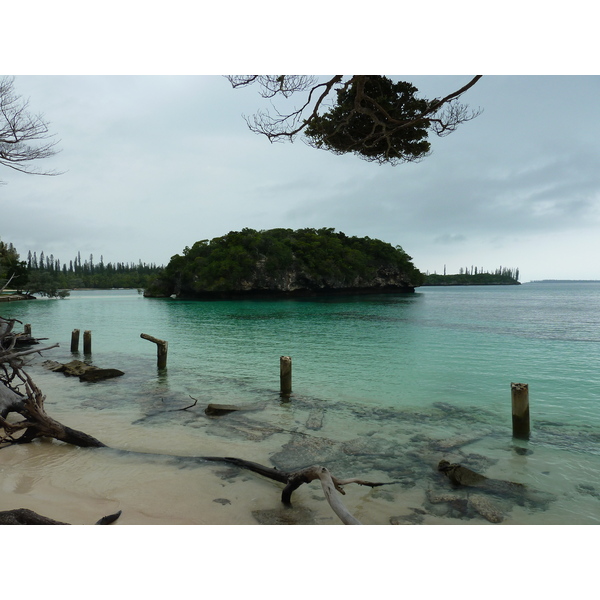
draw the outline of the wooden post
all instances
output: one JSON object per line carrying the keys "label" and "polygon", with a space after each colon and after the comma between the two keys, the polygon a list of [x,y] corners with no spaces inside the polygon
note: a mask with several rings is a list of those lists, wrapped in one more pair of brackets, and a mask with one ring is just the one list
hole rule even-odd
{"label": "wooden post", "polygon": [[92,346],[92,333],[89,329],[84,331],[83,340],[83,350],[84,354],[91,354],[92,352],[91,348]]}
{"label": "wooden post", "polygon": [[290,356],[280,356],[280,391],[281,395],[289,395],[292,391],[292,360]]}
{"label": "wooden post", "polygon": [[530,433],[530,422],[529,403],[528,384],[516,383],[511,383],[512,411],[513,437],[521,439],[529,439]]}
{"label": "wooden post", "polygon": [[31,337],[31,324],[25,324],[24,327],[24,334],[27,336]]}
{"label": "wooden post", "polygon": [[79,339],[80,335],[80,330],[75,328],[72,332],[71,341],[71,352],[78,352]]}
{"label": "wooden post", "polygon": [[156,344],[157,346],[157,367],[160,369],[166,368],[167,362],[168,342],[154,337],[147,334],[142,333],[140,337]]}

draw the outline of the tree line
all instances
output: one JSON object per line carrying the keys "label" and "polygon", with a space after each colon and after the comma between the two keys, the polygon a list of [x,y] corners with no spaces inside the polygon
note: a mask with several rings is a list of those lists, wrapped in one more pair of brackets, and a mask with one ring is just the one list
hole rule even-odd
{"label": "tree line", "polygon": [[519,268],[500,267],[491,272],[475,266],[460,268],[458,274],[447,274],[445,265],[443,275],[435,273],[431,274],[427,271],[423,285],[476,285],[519,284]]}
{"label": "tree line", "polygon": [[63,297],[69,294],[66,290],[81,288],[105,289],[116,288],[145,288],[162,270],[162,266],[140,262],[127,262],[105,263],[102,255],[97,263],[91,253],[88,259],[82,260],[80,251],[73,259],[63,263],[52,255],[28,251],[27,260],[21,260],[13,244],[6,244],[0,240],[0,287],[4,286],[26,294],[37,294],[50,297]]}

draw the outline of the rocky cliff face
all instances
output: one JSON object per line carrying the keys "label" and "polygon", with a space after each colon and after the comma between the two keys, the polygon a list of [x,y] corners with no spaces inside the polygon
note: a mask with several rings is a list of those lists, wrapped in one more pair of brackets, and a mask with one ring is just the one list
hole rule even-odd
{"label": "rocky cliff face", "polygon": [[378,290],[390,288],[415,289],[405,274],[396,269],[383,267],[379,269],[374,277],[368,278],[357,276],[351,281],[327,277],[314,277],[301,270],[289,269],[275,277],[267,274],[262,265],[258,264],[252,278],[248,280],[241,280],[238,291],[245,291],[260,290],[290,293],[304,290],[313,292],[352,289],[371,289]]}
{"label": "rocky cliff face", "polygon": [[143,294],[147,297],[164,297],[175,296],[179,298],[199,298],[203,299],[218,298],[271,297],[299,297],[323,295],[358,294],[391,293],[413,293],[416,287],[408,275],[393,267],[381,267],[372,278],[357,276],[351,281],[324,276],[320,277],[311,276],[302,270],[288,269],[274,276],[267,273],[263,261],[259,262],[250,277],[240,280],[238,284],[226,290],[210,290],[194,289],[194,285],[171,285],[151,288]]}

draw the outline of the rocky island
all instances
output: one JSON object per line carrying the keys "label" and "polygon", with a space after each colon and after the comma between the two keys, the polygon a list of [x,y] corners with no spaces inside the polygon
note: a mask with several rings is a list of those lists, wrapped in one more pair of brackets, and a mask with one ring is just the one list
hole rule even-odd
{"label": "rocky island", "polygon": [[290,230],[285,228],[258,231],[246,228],[211,240],[202,240],[184,249],[183,255],[174,255],[161,275],[150,284],[143,295],[153,298],[173,296],[188,299],[221,299],[295,297],[340,294],[410,293],[423,282],[423,274],[412,264],[411,259],[401,247],[367,237],[348,236],[331,228]]}

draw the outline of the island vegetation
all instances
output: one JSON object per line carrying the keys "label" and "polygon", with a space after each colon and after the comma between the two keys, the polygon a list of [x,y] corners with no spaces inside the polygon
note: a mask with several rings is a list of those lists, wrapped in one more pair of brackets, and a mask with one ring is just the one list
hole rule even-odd
{"label": "island vegetation", "polygon": [[261,231],[246,228],[241,231],[233,231],[221,237],[196,242],[192,247],[186,247],[181,255],[175,255],[161,274],[146,290],[145,295],[150,297],[213,298],[300,296],[335,293],[412,292],[423,280],[421,272],[412,264],[411,259],[401,247],[367,237],[348,236],[331,228],[294,230],[281,228]]}
{"label": "island vegetation", "polygon": [[477,285],[520,285],[519,278],[519,269],[500,267],[493,272],[487,271],[477,267],[469,267],[471,268],[460,269],[458,274],[446,274],[445,269],[443,274],[431,274],[427,273],[424,277],[423,286],[454,286]]}
{"label": "island vegetation", "polygon": [[105,263],[102,256],[97,263],[92,255],[82,261],[80,252],[68,263],[62,263],[51,254],[46,256],[42,250],[38,257],[37,252],[28,252],[27,260],[22,260],[12,243],[6,243],[0,240],[0,288],[5,287],[26,296],[35,294],[48,297],[66,297],[70,289],[88,288],[95,289],[130,288],[145,288],[161,271],[163,267],[154,264],[126,262]]}

